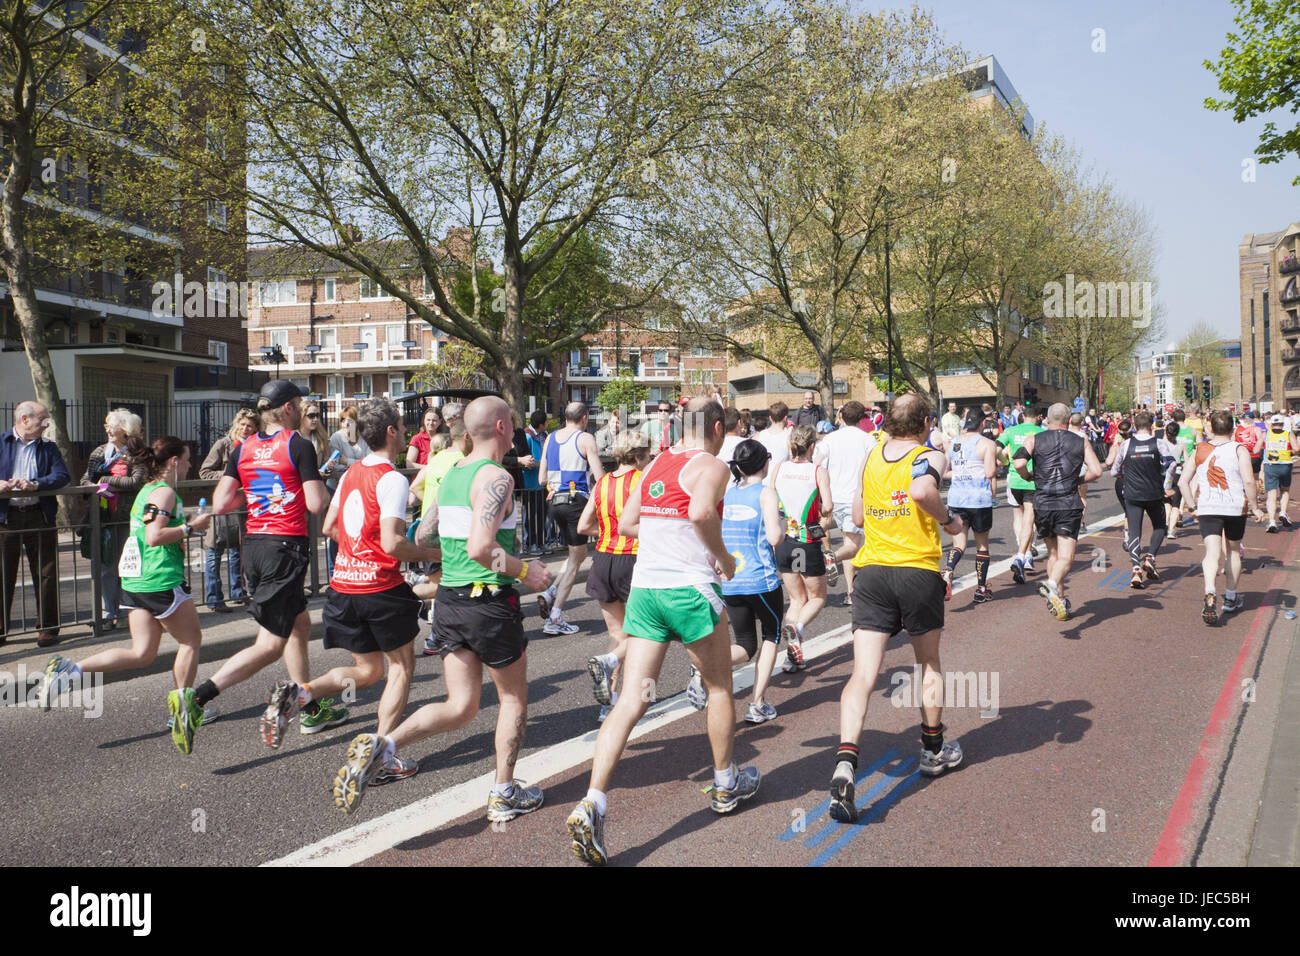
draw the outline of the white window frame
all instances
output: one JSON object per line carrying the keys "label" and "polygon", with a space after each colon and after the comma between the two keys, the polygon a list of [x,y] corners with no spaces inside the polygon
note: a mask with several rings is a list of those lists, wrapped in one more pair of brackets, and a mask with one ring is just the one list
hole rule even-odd
{"label": "white window frame", "polygon": [[228,277],[226,271],[210,266],[207,269],[207,297],[209,301],[224,301],[226,296]]}
{"label": "white window frame", "polygon": [[[404,331],[403,325],[399,324],[389,324],[385,326],[385,335],[384,340],[386,348],[390,355],[395,351],[402,351],[401,342],[405,340],[403,337]],[[394,330],[396,330],[396,338],[393,337]]]}
{"label": "white window frame", "polygon": [[226,145],[224,141],[224,137],[212,121],[208,121],[205,126],[205,147],[207,151],[222,159],[226,159]]}
{"label": "white window frame", "polygon": [[374,398],[374,379],[373,375],[368,373],[360,376],[359,379],[360,386],[357,393],[364,393]]}
{"label": "white window frame", "polygon": [[209,355],[217,359],[216,364],[224,367],[228,365],[228,343],[220,340],[208,340],[207,350]]}
{"label": "white window frame", "polygon": [[218,200],[209,199],[206,204],[207,210],[207,222],[208,226],[224,232],[228,231],[228,210],[226,204]]}
{"label": "white window frame", "polygon": [[703,358],[710,357],[711,353],[707,347],[692,347],[691,353],[691,357],[696,358]]}
{"label": "white window frame", "polygon": [[[654,364],[653,367],[658,368],[665,368],[669,367],[669,350],[665,349],[656,349],[653,353]],[[662,355],[662,361],[659,360]]]}
{"label": "white window frame", "polygon": [[258,287],[259,297],[259,303],[264,307],[296,304],[297,300],[296,279],[284,279],[260,282]]}
{"label": "white window frame", "polygon": [[325,296],[323,301],[328,302],[336,302],[337,288],[337,277],[326,277],[324,280],[324,288]]}
{"label": "white window frame", "polygon": [[268,347],[274,347],[278,344],[287,357],[289,346],[289,331],[286,329],[272,329],[268,331]]}
{"label": "white window frame", "polygon": [[337,329],[333,328],[319,328],[316,330],[317,342],[321,347],[323,352],[327,350],[332,352],[337,347]]}
{"label": "white window frame", "polygon": [[[390,399],[398,395],[405,394],[406,389],[405,374],[391,373],[388,377],[388,396]],[[398,387],[394,389],[394,382],[396,382]]]}
{"label": "white window frame", "polygon": [[[359,301],[368,301],[387,300],[392,298],[390,295],[386,294],[378,283],[366,276],[361,276],[359,279]],[[365,287],[368,282],[373,286],[374,295],[365,295]]]}
{"label": "white window frame", "polygon": [[326,391],[329,396],[336,396],[344,394],[345,386],[345,379],[343,375],[339,374],[331,374],[326,376]]}

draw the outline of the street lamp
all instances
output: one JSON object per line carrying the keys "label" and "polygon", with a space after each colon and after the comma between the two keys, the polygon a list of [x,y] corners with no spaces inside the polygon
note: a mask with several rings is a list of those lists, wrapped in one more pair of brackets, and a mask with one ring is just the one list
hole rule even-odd
{"label": "street lamp", "polygon": [[265,362],[274,363],[276,367],[276,378],[279,379],[279,368],[280,364],[285,363],[287,359],[282,350],[280,344],[270,346],[264,346],[259,349]]}

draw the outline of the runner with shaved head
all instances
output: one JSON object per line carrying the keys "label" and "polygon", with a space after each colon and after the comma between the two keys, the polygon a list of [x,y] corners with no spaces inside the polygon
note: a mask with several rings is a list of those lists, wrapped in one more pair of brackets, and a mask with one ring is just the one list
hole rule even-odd
{"label": "runner with shaved head", "polygon": [[530,564],[514,556],[514,534],[518,516],[513,501],[513,480],[500,463],[513,444],[513,422],[508,404],[493,395],[477,399],[465,409],[463,421],[474,442],[471,453],[446,472],[435,502],[422,519],[415,539],[421,547],[441,547],[443,569],[433,627],[447,686],[447,700],[422,706],[389,735],[361,734],[350,743],[347,762],[337,773],[333,789],[336,805],[346,814],[359,808],[365,790],[382,767],[395,765],[396,750],[434,735],[463,727],[475,717],[481,699],[483,666],[487,668],[500,700],[496,731],[496,782],[489,797],[487,816],[492,822],[504,822],[542,806],[541,788],[526,788],[513,779],[513,771],[523,743],[527,716],[526,641],[516,582],[535,590],[547,587],[551,576],[540,562]]}

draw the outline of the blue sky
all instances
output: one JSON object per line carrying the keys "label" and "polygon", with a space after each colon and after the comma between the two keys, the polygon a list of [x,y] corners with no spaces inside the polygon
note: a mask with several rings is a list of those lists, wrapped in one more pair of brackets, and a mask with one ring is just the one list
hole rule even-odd
{"label": "blue sky", "polygon": [[[1242,159],[1252,156],[1263,120],[1237,125],[1228,113],[1205,110],[1204,98],[1219,95],[1216,77],[1201,64],[1216,59],[1233,24],[1234,7],[1226,0],[1146,0],[1142,2],[1062,2],[1058,0],[932,0],[926,4],[950,39],[974,55],[994,54],[1037,123],[1067,138],[1098,171],[1108,174],[1119,190],[1150,213],[1158,243],[1157,302],[1164,304],[1165,339],[1176,339],[1197,322],[1209,322],[1227,338],[1240,337],[1237,247],[1246,232],[1272,232],[1300,218],[1300,188],[1289,185],[1300,169],[1294,157],[1280,164],[1255,166],[1255,183],[1242,182]],[[1092,52],[1094,28],[1105,29],[1106,52]]]}

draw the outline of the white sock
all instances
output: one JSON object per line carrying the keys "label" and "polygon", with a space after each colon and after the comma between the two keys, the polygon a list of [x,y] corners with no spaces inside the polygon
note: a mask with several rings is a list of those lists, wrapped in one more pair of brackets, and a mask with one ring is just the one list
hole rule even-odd
{"label": "white sock", "polygon": [[313,698],[309,687],[305,685],[299,685],[298,690],[298,698],[299,708],[304,707],[311,702]]}
{"label": "white sock", "polygon": [[733,762],[726,771],[719,771],[715,769],[714,776],[715,787],[721,789],[729,790],[735,787],[737,780],[737,768]]}
{"label": "white sock", "polygon": [[597,657],[606,671],[612,671],[618,666],[618,658],[612,651]]}
{"label": "white sock", "polygon": [[390,738],[380,738],[385,740],[383,750],[380,756],[382,763],[389,763],[395,755],[395,745]]}
{"label": "white sock", "polygon": [[607,809],[607,797],[605,792],[595,789],[589,789],[585,798],[591,801],[595,806],[598,813],[602,818],[606,815]]}
{"label": "white sock", "polygon": [[1234,601],[1236,598],[1236,590],[1225,590],[1225,601]]}
{"label": "white sock", "polygon": [[795,623],[794,626],[796,632],[800,640],[802,640],[804,635],[804,623]]}
{"label": "white sock", "polygon": [[507,799],[513,795],[514,789],[514,781],[503,783],[495,783],[493,789],[493,794],[501,796]]}
{"label": "white sock", "polygon": [[853,780],[855,776],[855,769],[852,764],[847,761],[839,761],[833,774],[833,779],[837,778]]}

